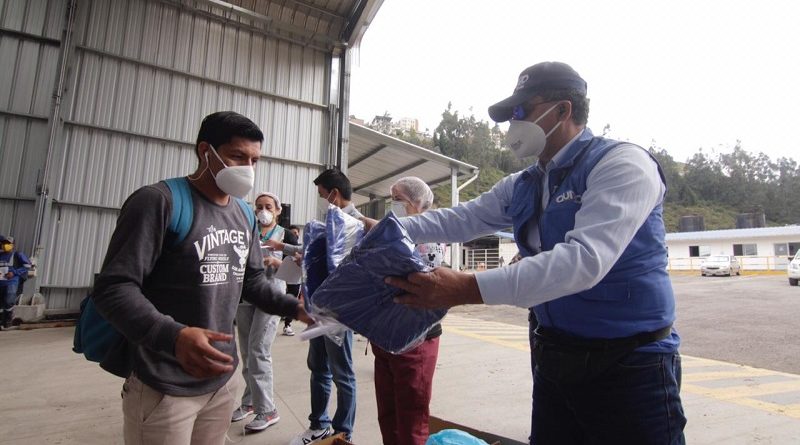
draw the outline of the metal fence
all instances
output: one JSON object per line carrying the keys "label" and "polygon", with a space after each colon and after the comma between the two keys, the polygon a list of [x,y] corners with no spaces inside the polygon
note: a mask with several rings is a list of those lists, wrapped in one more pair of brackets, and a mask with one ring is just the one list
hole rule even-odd
{"label": "metal fence", "polygon": [[464,249],[464,260],[463,265],[465,270],[483,270],[496,268],[501,266],[501,260],[500,253],[498,248],[491,248],[487,249]]}
{"label": "metal fence", "polygon": [[[790,260],[788,257],[780,256],[737,256],[742,271],[786,271]],[[699,257],[677,258],[669,257],[667,270],[672,271],[677,271],[700,270],[700,266],[706,257]]]}

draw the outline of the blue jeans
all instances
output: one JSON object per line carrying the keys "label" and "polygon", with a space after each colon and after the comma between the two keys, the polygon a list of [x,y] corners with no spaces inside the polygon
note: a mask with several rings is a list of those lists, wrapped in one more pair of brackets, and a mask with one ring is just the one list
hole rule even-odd
{"label": "blue jeans", "polygon": [[[337,432],[344,432],[348,438],[352,434],[356,411],[356,386],[352,355],[352,331],[347,330],[344,336],[343,345],[339,346],[327,337],[318,337],[310,340],[307,363],[311,373],[310,383],[311,397],[311,413],[309,416],[311,429],[321,429],[331,426]],[[332,387],[331,382],[336,383],[337,393],[337,408],[332,421],[327,411]]]}
{"label": "blue jeans", "polygon": [[0,304],[2,304],[2,310],[0,313],[0,324],[7,326],[12,322],[12,308],[17,302],[17,292],[18,286],[16,282],[5,285],[0,285]]}
{"label": "blue jeans", "polygon": [[631,352],[620,359],[608,369],[588,381],[575,383],[558,382],[546,376],[536,367],[533,371],[533,391],[531,444],[541,445],[556,444],[560,445],[619,444],[648,444],[685,445],[683,431],[686,421],[679,394],[681,378],[681,361],[679,353],[649,353]]}

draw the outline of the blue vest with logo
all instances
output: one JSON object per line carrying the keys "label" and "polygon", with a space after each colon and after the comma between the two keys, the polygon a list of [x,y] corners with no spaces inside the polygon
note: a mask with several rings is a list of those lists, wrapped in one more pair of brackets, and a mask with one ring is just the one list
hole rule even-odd
{"label": "blue vest with logo", "polygon": [[[540,325],[584,338],[619,338],[660,329],[672,324],[675,318],[674,296],[667,270],[667,254],[661,204],[657,204],[618,260],[598,284],[588,290],[559,298],[532,308]],[[568,149],[559,165],[548,173],[549,201],[542,210],[542,173],[535,165],[524,171],[514,184],[512,203],[505,211],[512,217],[515,237],[521,256],[531,256],[538,253],[534,246],[525,245],[526,233],[530,224],[538,224],[542,251],[548,251],[565,240],[565,234],[574,228],[576,214],[581,207],[581,197],[585,191],[589,174],[602,157],[623,143],[594,136],[588,128]],[[658,342],[641,347],[638,351],[671,352],[677,349],[679,338],[673,328],[672,335]],[[658,166],[662,181],[665,177]]]}

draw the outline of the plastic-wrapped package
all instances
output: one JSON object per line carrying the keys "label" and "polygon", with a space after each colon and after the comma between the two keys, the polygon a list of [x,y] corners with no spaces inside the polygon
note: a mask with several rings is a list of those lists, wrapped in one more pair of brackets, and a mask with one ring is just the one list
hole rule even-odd
{"label": "plastic-wrapped package", "polygon": [[325,229],[326,229],[328,272],[331,272],[335,269],[363,236],[364,230],[364,223],[344,213],[340,208],[330,205],[326,214]]}
{"label": "plastic-wrapped package", "polygon": [[307,309],[309,309],[308,303],[313,301],[313,294],[316,289],[339,264],[363,236],[364,226],[362,222],[346,214],[336,206],[330,205],[326,214],[326,219],[325,223],[315,220],[310,221],[305,227],[303,240],[305,248],[303,262],[303,269],[305,274],[304,293]]}
{"label": "plastic-wrapped package", "polygon": [[305,225],[303,241],[304,245],[303,269],[305,276],[303,284],[303,291],[305,302],[306,310],[309,310],[309,304],[310,298],[319,285],[328,277],[329,272],[327,258],[326,233],[325,225],[319,221],[313,220]]}
{"label": "plastic-wrapped package", "polygon": [[432,435],[426,440],[425,445],[489,445],[487,442],[463,431],[454,429],[444,429]]}
{"label": "plastic-wrapped package", "polygon": [[402,226],[392,212],[366,234],[339,266],[315,291],[312,302],[312,311],[331,316],[385,350],[394,353],[402,353],[413,348],[423,341],[429,329],[443,318],[447,311],[443,309],[437,310],[414,309],[394,302],[393,298],[403,292],[384,283],[385,276],[406,276],[411,273],[428,270]]}
{"label": "plastic-wrapped package", "polygon": [[308,223],[304,231],[304,245],[306,246],[303,263],[306,278],[304,286],[304,304],[307,311],[316,323],[300,333],[299,338],[305,340],[324,335],[340,346],[343,340],[342,334],[347,328],[324,310],[319,309],[314,303],[315,293],[317,288],[345,257],[356,243],[363,237],[364,227],[362,222],[346,214],[336,206],[330,205],[326,214],[326,220],[324,224],[315,220]]}

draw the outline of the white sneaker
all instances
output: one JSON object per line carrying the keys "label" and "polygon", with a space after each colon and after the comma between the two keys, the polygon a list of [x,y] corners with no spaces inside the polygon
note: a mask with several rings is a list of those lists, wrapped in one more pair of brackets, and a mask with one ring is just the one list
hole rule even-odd
{"label": "white sneaker", "polygon": [[292,326],[285,326],[283,329],[283,335],[286,336],[294,336],[295,334],[295,333],[291,327]]}
{"label": "white sneaker", "polygon": [[328,437],[332,435],[333,431],[331,427],[327,427],[323,429],[309,429],[295,437],[291,441],[288,445],[306,445],[311,444],[320,440]]}

